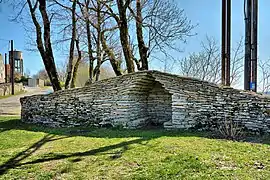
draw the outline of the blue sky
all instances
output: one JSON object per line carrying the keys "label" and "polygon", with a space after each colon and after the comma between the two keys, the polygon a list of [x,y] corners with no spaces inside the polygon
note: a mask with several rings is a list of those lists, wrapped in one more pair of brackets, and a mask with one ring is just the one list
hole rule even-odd
{"label": "blue sky", "polygon": [[40,57],[39,54],[25,51],[26,47],[26,39],[24,38],[25,32],[23,27],[19,24],[19,25],[13,22],[10,22],[9,19],[13,11],[12,12],[11,8],[4,4],[0,4],[0,23],[1,23],[0,27],[0,53],[3,54],[7,52],[8,50],[8,46],[9,42],[7,41],[1,40],[2,39],[10,40],[13,39],[14,41],[14,49],[23,51],[24,65],[25,68],[29,69],[33,73],[37,72],[37,71],[43,67],[43,65]]}
{"label": "blue sky", "polygon": [[[195,52],[200,50],[200,42],[204,39],[206,34],[210,36],[214,36],[220,43],[221,21],[221,0],[176,0],[179,4],[180,7],[184,9],[186,14],[193,24],[199,24],[194,30],[198,35],[188,39],[188,44],[183,47],[185,52],[179,55],[179,59],[191,52]],[[8,51],[8,41],[1,40],[1,39],[14,40],[15,49],[23,51],[24,61],[24,67],[30,70],[32,75],[43,68],[43,63],[38,53],[34,52],[29,52],[25,50],[27,48],[25,34],[23,27],[22,26],[8,20],[13,11],[6,5],[0,4],[0,23],[1,21],[0,30],[0,53],[3,54]],[[259,27],[258,31],[259,33],[258,37],[259,39],[258,43],[259,49],[258,53],[260,59],[268,59],[270,56],[270,32],[269,34],[270,25],[269,21],[270,17],[269,9],[270,5],[270,0],[259,0]],[[232,0],[232,43],[239,41],[240,37],[244,35],[244,27],[243,6],[244,0]],[[55,58],[58,64],[65,59],[63,55],[55,53]]]}
{"label": "blue sky", "polygon": [[[198,27],[194,30],[199,34],[196,37],[190,38],[188,44],[185,49],[185,53],[196,51],[200,46],[200,41],[204,38],[206,34],[210,36],[214,36],[219,42],[221,44],[220,39],[221,41],[221,0],[179,0],[179,6],[184,9],[189,19],[194,23],[198,23]],[[269,45],[270,47],[270,35],[269,31],[270,25],[269,21],[270,17],[269,6],[270,8],[270,0],[259,0],[259,11],[258,44],[258,52],[259,58],[264,59],[268,59],[270,56]],[[240,40],[241,36],[244,36],[244,14],[243,8],[244,0],[232,0],[232,44]]]}

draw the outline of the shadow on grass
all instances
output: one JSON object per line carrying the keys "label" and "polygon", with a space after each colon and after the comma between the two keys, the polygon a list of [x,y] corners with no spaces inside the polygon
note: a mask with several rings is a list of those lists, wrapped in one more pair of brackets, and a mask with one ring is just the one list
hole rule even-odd
{"label": "shadow on grass", "polygon": [[[84,127],[62,128],[55,128],[45,127],[41,125],[31,124],[24,123],[20,121],[20,119],[12,117],[5,117],[4,119],[0,117],[0,133],[10,130],[25,130],[35,132],[42,132],[50,134],[66,136],[82,136],[100,138],[127,138],[131,137],[152,138],[156,138],[164,136],[173,137],[202,137],[212,139],[222,139],[220,135],[218,135],[213,132],[206,131],[186,130],[173,130],[169,131],[161,128],[154,128],[131,130],[115,128],[102,128]],[[246,135],[239,141],[244,142],[258,143],[270,145],[270,137],[269,133],[264,135]]]}
{"label": "shadow on grass", "polygon": [[[17,154],[13,157],[8,160],[0,166],[0,175],[4,174],[10,169],[17,168],[24,165],[28,165],[46,162],[55,160],[59,160],[68,158],[72,157],[76,157],[76,161],[80,161],[80,157],[95,155],[98,153],[105,153],[110,154],[112,159],[120,158],[123,153],[128,150],[128,145],[135,144],[141,144],[146,141],[150,140],[157,137],[159,135],[155,135],[152,137],[148,136],[145,134],[137,134],[140,131],[129,134],[129,136],[127,131],[123,130],[125,133],[120,135],[115,132],[115,130],[108,129],[101,132],[98,129],[91,131],[86,131],[87,128],[82,129],[68,128],[63,129],[57,128],[59,129],[46,128],[35,125],[26,124],[21,122],[17,119],[10,120],[5,120],[0,123],[0,133],[11,130],[24,130],[38,132],[44,132],[48,134],[25,150]],[[110,133],[110,137],[137,137],[136,139],[128,141],[124,141],[119,143],[107,146],[101,147],[83,152],[67,153],[57,154],[51,153],[47,154],[41,158],[36,159],[25,162],[21,162],[29,157],[35,152],[48,142],[50,142],[66,138],[70,136],[77,136],[100,137],[107,137]],[[121,150],[114,153],[106,153],[110,150],[117,149],[121,147]],[[102,133],[102,132],[109,131],[107,135]],[[56,135],[61,135],[61,137],[56,137]],[[146,137],[138,137],[139,136],[145,136]]]}
{"label": "shadow on grass", "polygon": [[170,131],[160,128],[154,128],[133,130],[114,128],[104,128],[84,127],[62,128],[55,128],[45,127],[41,125],[31,124],[21,122],[19,119],[8,119],[0,121],[0,133],[5,131],[12,130],[24,130],[36,132],[42,132],[50,134],[68,136],[82,136],[100,138],[127,138],[132,137],[153,138],[157,138],[162,136],[179,137],[192,137],[190,136],[199,137],[205,137],[210,138],[210,133],[205,132],[187,131],[183,131],[178,130]]}
{"label": "shadow on grass", "polygon": [[[224,139],[219,135],[218,135],[213,132],[206,131],[186,130],[173,130],[169,131],[161,128],[155,128],[132,130],[123,129],[115,128],[102,128],[84,127],[62,128],[55,128],[45,127],[41,125],[31,124],[21,122],[20,119],[13,117],[5,117],[4,119],[0,117],[0,133],[10,130],[25,130],[35,132],[42,132],[50,134],[66,136],[82,136],[100,138],[127,138],[131,137],[152,138],[156,138],[164,136],[173,137],[202,137],[212,139]],[[270,137],[269,133],[264,135],[247,135],[243,137],[240,141],[245,142],[257,143],[270,145]]]}
{"label": "shadow on grass", "polygon": [[[88,156],[95,155],[99,153],[103,153],[108,151],[114,149],[122,148],[122,151],[114,154],[110,157],[114,159],[121,157],[121,154],[129,148],[124,148],[128,146],[128,145],[135,144],[142,144],[142,142],[150,140],[150,139],[143,138],[139,138],[134,140],[126,141],[116,144],[102,147],[98,148],[83,152],[79,152],[63,154],[57,154],[51,153],[46,157],[39,158],[32,161],[27,162],[18,164],[17,163],[15,167],[17,167],[25,165],[40,163],[56,160],[59,160],[74,157],[83,157]],[[1,170],[0,173],[1,175]]]}
{"label": "shadow on grass", "polygon": [[[178,131],[167,131],[162,129],[146,130],[136,130],[114,129],[106,129],[102,128],[100,129],[88,127],[72,128],[49,128],[31,124],[26,124],[22,122],[18,119],[10,119],[6,118],[6,119],[0,121],[0,133],[11,130],[22,130],[38,132],[44,132],[48,134],[43,138],[31,146],[27,149],[19,153],[10,159],[0,166],[0,175],[4,174],[10,169],[19,167],[24,165],[28,165],[46,162],[54,160],[59,160],[68,158],[73,157],[77,157],[78,162],[80,157],[95,155],[98,153],[107,153],[107,151],[114,149],[122,148],[123,149],[115,154],[112,154],[111,158],[113,159],[121,157],[121,154],[127,150],[127,146],[133,144],[141,144],[150,140],[164,136],[173,137],[198,137],[213,138],[209,133],[202,132]],[[71,136],[81,136],[101,138],[117,138],[138,137],[133,140],[120,142],[120,143],[89,150],[84,152],[66,153],[59,154],[51,153],[41,158],[36,159],[26,162],[21,162],[31,155],[47,142],[55,141],[61,139],[66,138]],[[264,142],[263,140],[259,143],[269,144],[269,135]],[[60,135],[63,136],[57,139],[56,135]]]}
{"label": "shadow on grass", "polygon": [[55,135],[52,135],[48,134],[45,136],[40,140],[35,143],[25,150],[17,154],[4,163],[5,164],[0,165],[0,175],[4,174],[8,169],[14,168],[18,166],[20,162],[30,156],[44,145],[45,143],[54,141],[66,138],[64,137],[55,138]]}

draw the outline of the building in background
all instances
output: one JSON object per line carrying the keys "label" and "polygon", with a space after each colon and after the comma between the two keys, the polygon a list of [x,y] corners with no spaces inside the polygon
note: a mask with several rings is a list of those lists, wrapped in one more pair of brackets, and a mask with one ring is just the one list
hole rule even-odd
{"label": "building in background", "polygon": [[5,65],[4,64],[2,55],[0,53],[0,83],[4,83],[5,81]]}
{"label": "building in background", "polygon": [[31,87],[44,87],[44,80],[40,79],[33,78],[35,79],[29,78],[28,81],[28,86]]}
{"label": "building in background", "polygon": [[11,69],[10,68],[10,64],[5,64],[6,72],[7,83],[8,82],[10,82],[10,75]]}
{"label": "building in background", "polygon": [[[23,59],[22,52],[20,51],[15,51],[17,50],[13,51],[14,63],[14,76],[15,80],[17,79],[21,79],[21,78],[24,74],[24,69],[23,71],[24,66],[23,63]],[[11,67],[11,51],[9,51],[9,62],[5,62],[8,64],[5,64],[3,60],[3,57],[0,53],[0,83],[4,83],[5,81],[5,77],[7,80],[7,82],[11,82]]]}
{"label": "building in background", "polygon": [[[14,73],[20,76],[23,76],[24,71],[23,70],[23,56],[21,51],[19,51],[15,50],[14,52],[13,50],[14,64]],[[9,51],[9,62],[11,62],[11,58],[10,60],[11,55],[11,51]]]}

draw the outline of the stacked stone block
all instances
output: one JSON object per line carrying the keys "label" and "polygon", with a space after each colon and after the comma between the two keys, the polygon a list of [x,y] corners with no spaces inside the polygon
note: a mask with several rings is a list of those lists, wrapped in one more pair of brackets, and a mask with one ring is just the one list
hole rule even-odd
{"label": "stacked stone block", "polygon": [[177,129],[200,128],[210,129],[217,128],[220,124],[229,119],[251,131],[270,132],[270,99],[269,97],[225,87],[220,87],[215,84],[190,78],[154,71],[142,71],[97,82],[82,88],[61,91],[48,95],[39,95],[27,97],[21,99],[22,109],[22,120],[26,122],[37,123],[57,127],[82,126],[122,126],[126,128],[138,128],[151,124],[161,125],[167,129]]}

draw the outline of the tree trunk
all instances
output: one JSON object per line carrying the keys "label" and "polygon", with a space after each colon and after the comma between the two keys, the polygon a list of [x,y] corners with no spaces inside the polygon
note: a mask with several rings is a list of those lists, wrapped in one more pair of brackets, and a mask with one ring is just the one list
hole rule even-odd
{"label": "tree trunk", "polygon": [[107,44],[104,36],[104,32],[102,32],[101,35],[101,40],[103,48],[105,52],[109,57],[110,62],[114,71],[116,75],[117,76],[121,76],[122,74],[120,65],[122,65],[117,60],[112,49],[109,48]]}
{"label": "tree trunk", "polygon": [[87,38],[87,48],[89,60],[89,81],[87,82],[91,83],[93,82],[94,70],[94,60],[95,60],[93,55],[92,40],[91,29],[89,15],[89,8],[90,0],[86,0],[84,1],[85,5],[85,8],[79,4],[80,5],[81,11],[84,17],[85,23],[86,32]]}
{"label": "tree trunk", "polygon": [[78,54],[78,58],[74,66],[72,79],[71,84],[71,88],[75,88],[76,84],[77,74],[80,63],[82,58],[82,54],[80,50],[79,44],[79,40],[74,41],[76,42],[76,47]]}
{"label": "tree trunk", "polygon": [[117,0],[118,9],[119,13],[119,19],[118,23],[120,34],[120,38],[123,51],[125,58],[127,69],[129,74],[130,73],[135,72],[133,60],[133,56],[130,45],[129,39],[128,24],[126,14],[127,6],[126,6],[129,2],[124,3],[123,0]]}
{"label": "tree trunk", "polygon": [[139,49],[140,59],[142,63],[141,70],[148,70],[148,62],[147,55],[148,49],[145,44],[143,37],[143,29],[142,24],[143,18],[142,20],[141,4],[140,0],[136,0],[136,7],[137,11],[136,20],[136,25],[137,37],[138,45]]}
{"label": "tree trunk", "polygon": [[[39,51],[43,61],[46,70],[54,90],[55,91],[61,90],[60,82],[59,81],[57,72],[54,60],[53,52],[52,50],[50,36],[50,22],[47,14],[46,7],[46,0],[38,0],[34,6],[33,8],[31,1],[32,0],[27,0],[28,5],[30,10],[31,16],[36,29],[36,37],[37,47]],[[42,30],[40,24],[39,24],[35,14],[36,6],[37,8],[37,3],[39,3],[39,10],[42,16],[44,32],[43,36],[44,40],[44,44],[43,45],[42,34]]]}
{"label": "tree trunk", "polygon": [[72,35],[70,45],[70,51],[69,60],[67,68],[67,75],[65,83],[65,89],[68,89],[70,85],[70,83],[72,76],[73,65],[74,53],[74,49],[76,38],[76,7],[77,0],[74,0],[72,6]]}
{"label": "tree trunk", "polygon": [[94,64],[94,59],[92,46],[91,33],[90,26],[89,17],[86,21],[86,25],[87,37],[88,48],[89,62],[89,82],[91,83],[93,82],[93,78]]}
{"label": "tree trunk", "polygon": [[102,61],[101,52],[101,25],[102,21],[101,12],[101,7],[100,0],[97,0],[97,64],[96,68],[97,70],[95,76],[96,74],[96,81],[98,81],[100,76],[100,69]]}

